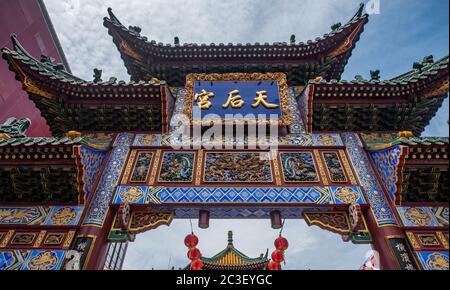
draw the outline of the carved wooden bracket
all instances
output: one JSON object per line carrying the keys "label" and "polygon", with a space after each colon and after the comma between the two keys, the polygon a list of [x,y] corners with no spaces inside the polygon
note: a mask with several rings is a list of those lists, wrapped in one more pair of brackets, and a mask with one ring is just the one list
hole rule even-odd
{"label": "carved wooden bracket", "polygon": [[351,241],[354,243],[368,243],[372,241],[371,236],[364,219],[360,205],[351,205],[348,212],[343,211],[329,212],[304,212],[304,218],[309,226],[315,225],[325,230],[335,233],[340,234],[345,242]]}
{"label": "carved wooden bracket", "polygon": [[119,242],[134,241],[137,234],[145,232],[156,228],[162,225],[170,225],[174,217],[174,212],[170,211],[160,211],[151,209],[142,211],[130,211],[130,207],[128,203],[124,202],[121,203],[114,222],[110,231],[108,238],[111,241]]}
{"label": "carved wooden bracket", "polygon": [[354,204],[349,207],[349,215],[350,227],[353,233],[361,229],[361,226],[363,226],[363,217],[361,207],[359,204]]}
{"label": "carved wooden bracket", "polygon": [[306,222],[310,225],[316,225],[321,228],[335,233],[342,234],[349,234],[351,231],[350,224],[348,216],[346,212],[305,212],[304,215]]}
{"label": "carved wooden bracket", "polygon": [[170,225],[174,217],[174,212],[169,211],[146,210],[148,211],[142,211],[132,212],[131,217],[129,224],[129,231],[134,234],[142,233],[156,228],[162,225]]}
{"label": "carved wooden bracket", "polygon": [[122,230],[128,230],[128,226],[130,219],[131,214],[130,209],[130,205],[126,202],[124,201],[120,204],[117,216],[118,221],[119,225]]}

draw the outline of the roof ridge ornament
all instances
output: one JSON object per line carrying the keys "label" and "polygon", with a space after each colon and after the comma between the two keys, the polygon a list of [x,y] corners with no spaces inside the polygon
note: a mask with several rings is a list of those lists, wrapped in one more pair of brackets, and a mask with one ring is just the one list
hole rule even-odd
{"label": "roof ridge ornament", "polygon": [[380,81],[380,70],[378,69],[376,70],[370,70],[371,80],[372,81]]}
{"label": "roof ridge ornament", "polygon": [[429,55],[427,56],[422,59],[422,63],[425,64],[433,64],[434,62],[434,57],[433,55]]}
{"label": "roof ridge ornament", "polygon": [[93,69],[94,75],[93,74],[94,79],[93,82],[96,83],[101,83],[102,81],[102,70],[95,68]]}
{"label": "roof ridge ornament", "polygon": [[433,55],[430,55],[423,58],[423,59],[418,62],[414,62],[413,65],[413,69],[417,70],[421,72],[423,68],[434,63],[434,59]]}
{"label": "roof ridge ornament", "polygon": [[0,126],[0,134],[8,139],[11,138],[22,138],[27,137],[25,133],[26,133],[27,129],[31,126],[31,120],[27,118],[21,119],[19,120],[14,117],[13,117],[6,119],[6,122],[1,125]]}
{"label": "roof ridge ornament", "polygon": [[356,20],[362,17],[363,15],[364,10],[365,6],[365,4],[364,3],[360,3],[360,6],[356,13],[352,18],[351,21]]}
{"label": "roof ridge ornament", "polygon": [[51,57],[44,54],[41,54],[40,61],[42,63],[53,64],[55,60],[55,59]]}
{"label": "roof ridge ornament", "polygon": [[340,28],[341,26],[342,28],[342,24],[343,23],[339,22],[334,24],[331,26],[332,31],[334,31]]}
{"label": "roof ridge ornament", "polygon": [[295,34],[292,34],[290,38],[290,43],[291,45],[295,45],[296,41],[296,37]]}
{"label": "roof ridge ornament", "polygon": [[107,11],[109,15],[111,22],[113,22],[118,25],[123,26],[122,24],[114,14],[111,7],[108,7]]}
{"label": "roof ridge ornament", "polygon": [[228,231],[228,246],[231,246],[229,247],[233,246],[233,233],[230,229],[230,231]]}
{"label": "roof ridge ornament", "polygon": [[139,26],[129,26],[129,31],[135,34],[140,36],[140,34],[142,30]]}

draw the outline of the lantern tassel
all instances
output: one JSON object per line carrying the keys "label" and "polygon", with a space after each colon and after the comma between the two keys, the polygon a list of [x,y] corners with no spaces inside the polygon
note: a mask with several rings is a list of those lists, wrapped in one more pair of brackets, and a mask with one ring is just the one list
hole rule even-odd
{"label": "lantern tassel", "polygon": [[282,224],[282,226],[280,230],[279,236],[281,237],[282,235],[282,231],[283,231],[286,219],[287,218],[284,218]]}

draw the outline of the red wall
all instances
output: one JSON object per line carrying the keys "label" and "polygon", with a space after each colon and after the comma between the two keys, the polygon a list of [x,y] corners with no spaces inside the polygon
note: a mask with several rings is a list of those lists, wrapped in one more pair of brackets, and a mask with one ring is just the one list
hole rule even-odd
{"label": "red wall", "polygon": [[[42,2],[38,0],[0,0],[0,47],[6,47],[11,48],[10,34],[15,33],[23,46],[28,51],[39,60],[41,53],[50,56],[60,63],[65,59],[56,36],[54,32]],[[27,132],[27,136],[51,136],[51,134],[45,120],[41,115],[40,112],[22,89],[21,83],[15,80],[14,74],[9,71],[7,63],[0,57],[0,124],[10,117],[23,118],[27,117],[31,119],[32,125]]]}

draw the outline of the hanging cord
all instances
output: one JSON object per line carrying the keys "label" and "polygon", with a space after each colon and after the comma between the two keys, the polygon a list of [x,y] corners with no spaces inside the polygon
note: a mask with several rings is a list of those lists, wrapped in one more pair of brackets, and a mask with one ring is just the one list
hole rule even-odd
{"label": "hanging cord", "polygon": [[[283,220],[282,226],[280,230],[279,236],[281,237],[282,235],[282,231],[283,231],[286,219],[285,217]],[[284,266],[286,266],[286,261],[284,258]]]}
{"label": "hanging cord", "polygon": [[192,221],[193,220],[189,219],[191,231],[192,234],[194,234],[193,228]]}
{"label": "hanging cord", "polygon": [[170,270],[171,263],[172,257],[172,253],[169,258],[168,266],[168,270]]}
{"label": "hanging cord", "polygon": [[283,229],[284,229],[284,225],[286,220],[286,218],[284,218],[280,231],[279,236],[281,237]]}

